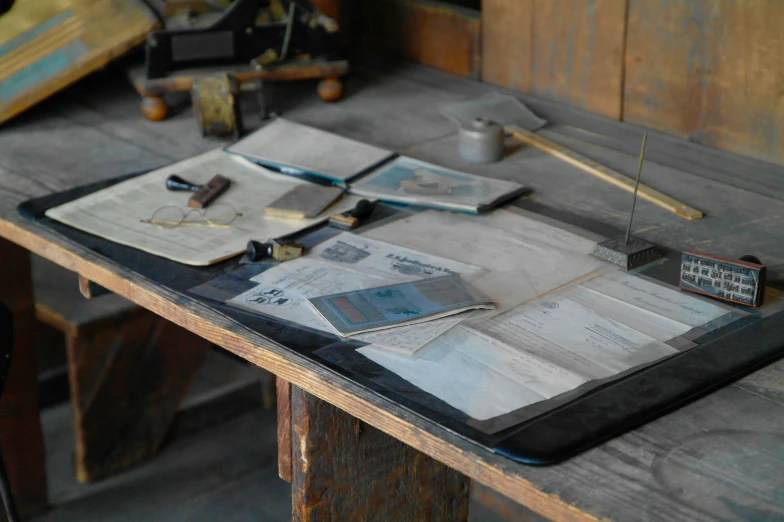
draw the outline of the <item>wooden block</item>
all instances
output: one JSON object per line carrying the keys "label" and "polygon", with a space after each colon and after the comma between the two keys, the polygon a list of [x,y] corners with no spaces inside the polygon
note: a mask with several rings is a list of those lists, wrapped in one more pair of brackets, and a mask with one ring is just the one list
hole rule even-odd
{"label": "wooden block", "polygon": [[469,479],[454,470],[292,385],[291,390],[293,520],[298,522],[330,520],[427,521],[431,522],[467,520]]}
{"label": "wooden block", "polygon": [[188,206],[192,208],[206,208],[228,189],[232,182],[227,178],[220,175],[216,175],[207,183],[201,186],[198,191],[189,198]]}
{"label": "wooden block", "polygon": [[270,204],[264,210],[265,214],[278,217],[292,219],[307,219],[315,217],[342,195],[343,189],[333,186],[324,186],[312,183],[298,185]]}
{"label": "wooden block", "polygon": [[77,479],[82,482],[90,482],[113,474],[147,458],[157,451],[201,362],[209,342],[149,312],[145,311],[130,317],[118,318],[114,328],[83,336],[68,336],[66,345],[70,372],[71,397],[76,435],[75,467]]}
{"label": "wooden block", "polygon": [[379,0],[374,2],[363,2],[360,26],[362,45],[436,68],[463,77],[479,79],[481,75],[481,17],[479,11],[436,0]]}
{"label": "wooden block", "polygon": [[680,289],[748,306],[761,306],[765,295],[766,267],[755,262],[742,261],[691,250],[687,250],[682,253],[682,262],[680,276]]}
{"label": "wooden block", "polygon": [[781,95],[781,79],[784,72],[784,38],[781,29],[784,25],[784,3],[779,0],[760,0],[752,2],[674,0],[670,2],[652,2],[648,0],[630,0],[623,120],[647,126],[700,143],[780,164],[784,163],[784,99]]}
{"label": "wooden block", "polygon": [[277,418],[278,440],[278,471],[280,478],[287,482],[292,483],[292,436],[291,413],[291,384],[277,376],[276,380],[277,398]]}
{"label": "wooden block", "polygon": [[483,24],[483,81],[558,101],[615,119],[621,118],[625,34],[626,0],[483,0],[482,10]]}
{"label": "wooden block", "polygon": [[109,62],[145,40],[146,35],[159,25],[153,13],[141,3],[133,0],[17,0],[11,11],[0,18],[0,122],[5,121]]}
{"label": "wooden block", "polygon": [[38,378],[35,354],[35,313],[30,265],[30,256],[28,251],[0,237],[0,258],[2,262],[0,273],[0,301],[11,311],[14,331],[14,345],[10,371],[0,405],[0,446],[19,514],[23,518],[31,517],[44,511],[47,506],[47,488],[45,466],[45,455],[38,406]]}

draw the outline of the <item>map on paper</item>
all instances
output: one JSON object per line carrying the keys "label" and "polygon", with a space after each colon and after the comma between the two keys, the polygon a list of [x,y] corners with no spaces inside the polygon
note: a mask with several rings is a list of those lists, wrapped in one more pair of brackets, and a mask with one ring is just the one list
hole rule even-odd
{"label": "map on paper", "polygon": [[[323,221],[333,214],[353,208],[360,199],[352,196],[344,196],[314,219],[284,219],[265,215],[264,207],[304,181],[275,173],[241,158],[232,156],[217,149],[134,178],[47,211],[46,216],[88,233],[156,255],[189,265],[208,265],[243,252],[249,239],[265,240],[293,233]],[[161,228],[141,221],[151,218],[158,209],[167,206],[176,206],[187,211],[190,192],[173,192],[165,189],[165,179],[173,173],[191,182],[202,184],[218,173],[232,180],[230,188],[214,204],[229,205],[240,215],[228,227],[194,226],[178,226],[174,228]]]}

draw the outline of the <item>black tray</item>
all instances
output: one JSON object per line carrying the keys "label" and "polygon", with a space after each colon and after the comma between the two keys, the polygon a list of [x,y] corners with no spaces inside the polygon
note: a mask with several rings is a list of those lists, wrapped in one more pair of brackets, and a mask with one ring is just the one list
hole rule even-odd
{"label": "black tray", "polygon": [[[763,318],[750,315],[697,339],[698,346],[596,389],[583,396],[509,428],[490,434],[471,426],[472,419],[365,358],[359,365],[354,351],[361,343],[343,341],[333,336],[301,329],[290,324],[241,311],[187,290],[221,277],[241,281],[264,269],[264,265],[240,265],[239,256],[207,267],[193,267],[171,261],[85,233],[46,217],[46,210],[102,189],[140,174],[136,173],[27,201],[19,206],[19,213],[37,224],[130,270],[145,278],[190,298],[202,302],[271,340],[332,370],[422,416],[474,442],[521,463],[536,465],[553,464],[659,417],[784,356],[784,311]],[[676,285],[680,256],[675,253],[667,261],[646,271],[646,275]],[[299,239],[307,244],[319,242],[336,233],[327,227],[307,233]],[[383,206],[380,218],[397,211]],[[580,224],[580,219],[572,217],[571,222]],[[353,359],[355,364],[344,364]]]}

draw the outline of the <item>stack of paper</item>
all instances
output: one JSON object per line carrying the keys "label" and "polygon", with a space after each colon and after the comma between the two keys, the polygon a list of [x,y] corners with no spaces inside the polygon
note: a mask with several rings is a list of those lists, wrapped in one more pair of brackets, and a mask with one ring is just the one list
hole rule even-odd
{"label": "stack of paper", "polygon": [[376,147],[281,118],[277,119],[227,148],[228,152],[240,155],[259,164],[277,169],[289,174],[311,174],[339,182],[347,181],[368,170],[394,155],[392,151]]}
{"label": "stack of paper", "polygon": [[573,286],[514,308],[496,317],[462,322],[412,355],[404,356],[372,346],[359,348],[360,353],[420,388],[481,422],[573,390],[592,381],[615,377],[624,372],[678,353],[670,341],[696,327],[732,319],[723,307],[626,273],[615,271],[579,285]]}
{"label": "stack of paper", "polygon": [[[311,249],[302,257],[276,266],[252,278],[258,285],[226,302],[231,305],[295,323],[301,326],[332,333],[332,326],[309,304],[308,299],[342,292],[372,288],[394,282],[398,283],[425,280],[448,275],[461,277],[465,281],[475,280],[487,272],[481,268],[345,232]],[[466,312],[455,315],[412,325],[357,334],[351,338],[407,354],[413,353],[463,320],[484,312]]]}
{"label": "stack of paper", "polygon": [[517,183],[474,175],[449,169],[407,157],[401,157],[383,165],[351,185],[350,190],[353,194],[374,198],[384,201],[478,213],[519,195],[526,191],[526,187]]}
{"label": "stack of paper", "polygon": [[356,290],[312,298],[309,301],[322,318],[326,320],[339,335],[346,337],[366,332],[406,325],[412,325],[456,314],[473,309],[494,309],[492,301],[468,285],[458,276],[447,275],[442,277]]}

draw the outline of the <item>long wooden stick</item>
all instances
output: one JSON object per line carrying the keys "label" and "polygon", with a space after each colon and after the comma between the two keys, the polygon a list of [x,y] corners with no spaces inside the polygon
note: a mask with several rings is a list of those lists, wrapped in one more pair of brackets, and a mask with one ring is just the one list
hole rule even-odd
{"label": "long wooden stick", "polygon": [[[635,192],[635,181],[628,177],[597,162],[533,132],[524,129],[515,125],[510,125],[505,128],[517,139],[563,160],[605,181],[630,192]],[[704,216],[702,212],[646,185],[640,183],[638,191],[640,197],[657,205],[690,220],[700,219]]]}

